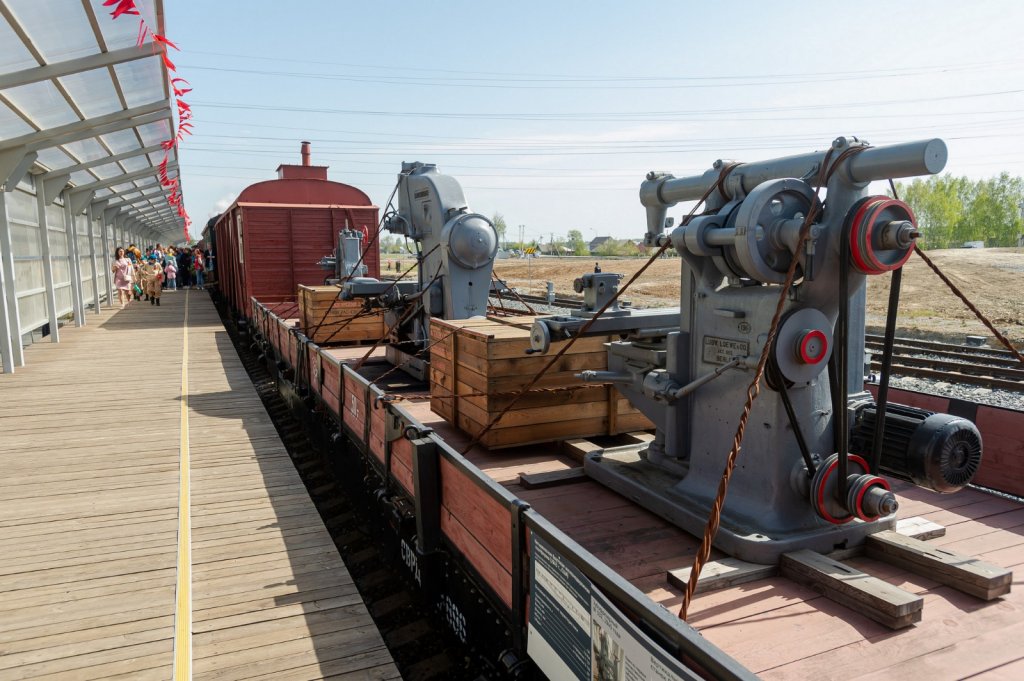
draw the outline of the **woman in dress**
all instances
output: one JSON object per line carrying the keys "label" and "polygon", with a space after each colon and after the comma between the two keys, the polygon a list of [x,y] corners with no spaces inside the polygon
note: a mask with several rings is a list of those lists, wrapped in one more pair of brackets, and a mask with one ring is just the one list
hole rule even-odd
{"label": "woman in dress", "polygon": [[115,253],[115,258],[111,270],[114,277],[114,285],[117,291],[119,304],[121,309],[131,300],[131,290],[133,278],[133,266],[131,261],[126,257],[124,248],[118,247]]}

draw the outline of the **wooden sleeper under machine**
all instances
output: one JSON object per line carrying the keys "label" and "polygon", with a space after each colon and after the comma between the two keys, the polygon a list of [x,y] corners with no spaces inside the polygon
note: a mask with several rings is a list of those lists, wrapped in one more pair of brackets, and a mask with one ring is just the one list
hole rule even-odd
{"label": "wooden sleeper under machine", "polygon": [[[741,560],[773,564],[784,553],[805,548],[824,553],[861,544],[867,535],[894,527],[897,502],[884,475],[904,480],[946,494],[967,484],[980,465],[982,448],[979,430],[967,419],[896,405],[877,405],[864,387],[866,278],[899,268],[911,254],[919,232],[910,207],[894,198],[868,195],[870,182],[939,173],[946,163],[946,145],[939,139],[880,147],[841,136],[829,150],[753,163],[719,163],[702,175],[683,178],[650,172],[639,193],[647,212],[647,244],[660,248],[669,243],[683,260],[679,309],[623,310],[612,304],[595,319],[588,313],[538,318],[531,334],[531,352],[547,353],[552,342],[578,335],[620,334],[622,340],[608,344],[608,371],[582,373],[581,378],[613,384],[657,426],[655,439],[643,452],[588,455],[584,465],[586,474],[699,537],[703,533],[719,484],[752,373],[766,343],[783,282],[793,258],[797,258],[796,280],[785,299],[765,370],[766,387],[754,403],[714,545]],[[577,287],[587,298],[586,310],[601,310],[616,294],[620,275],[594,272],[579,279]],[[705,197],[706,211],[665,235],[668,208]],[[827,194],[823,206],[812,183],[820,176]]]}

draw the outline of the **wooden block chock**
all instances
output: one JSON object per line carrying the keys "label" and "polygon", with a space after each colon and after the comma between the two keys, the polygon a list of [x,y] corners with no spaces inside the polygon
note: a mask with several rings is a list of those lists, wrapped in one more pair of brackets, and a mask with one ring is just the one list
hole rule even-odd
{"label": "wooden block chock", "polygon": [[584,470],[582,466],[578,466],[565,469],[540,473],[521,473],[519,476],[519,481],[522,486],[527,489],[536,489],[561,485],[583,482],[587,480]]}
{"label": "wooden block chock", "polygon": [[823,555],[806,549],[782,555],[780,562],[781,573],[788,578],[814,589],[827,597],[892,629],[900,629],[920,621],[922,616],[923,598]]}
{"label": "wooden block chock", "polygon": [[[702,593],[726,588],[776,575],[778,571],[777,565],[768,565],[751,563],[730,557],[708,562],[701,571],[697,584],[696,593]],[[688,585],[692,567],[668,571],[666,575],[667,581],[673,586],[685,591]]]}
{"label": "wooden block chock", "polygon": [[865,548],[867,556],[898,566],[947,585],[960,591],[984,600],[993,600],[1011,591],[1012,572],[969,556],[961,555],[893,531],[883,531],[868,536]]}

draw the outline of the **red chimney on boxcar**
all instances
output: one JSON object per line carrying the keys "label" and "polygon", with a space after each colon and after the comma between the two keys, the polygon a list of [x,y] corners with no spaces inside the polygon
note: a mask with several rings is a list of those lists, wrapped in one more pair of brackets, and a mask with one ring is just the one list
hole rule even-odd
{"label": "red chimney on boxcar", "polygon": [[[301,165],[281,164],[277,169],[278,179],[255,183],[242,191],[234,202],[217,220],[215,225],[217,254],[217,280],[221,291],[234,309],[247,318],[251,316],[250,298],[255,297],[264,302],[295,301],[298,285],[321,285],[328,274],[316,262],[335,251],[338,232],[348,226],[364,233],[368,242],[377,229],[379,210],[364,192],[352,186],[327,179],[327,166],[311,165],[309,141],[301,144]],[[381,260],[375,243],[364,258],[369,276],[379,277]]]}

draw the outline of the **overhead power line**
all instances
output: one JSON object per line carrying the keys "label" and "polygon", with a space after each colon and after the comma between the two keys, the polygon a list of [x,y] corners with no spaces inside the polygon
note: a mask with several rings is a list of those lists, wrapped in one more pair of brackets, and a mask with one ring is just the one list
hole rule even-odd
{"label": "overhead power line", "polygon": [[659,90],[708,89],[777,86],[904,78],[933,74],[960,73],[981,69],[992,70],[991,64],[968,67],[927,68],[894,73],[874,72],[861,72],[854,75],[842,75],[834,73],[800,76],[757,76],[613,78],[561,77],[518,79],[514,78],[466,78],[407,76],[371,76],[347,73],[324,73],[285,71],[190,64],[181,65],[191,71],[209,71],[253,75],[261,77],[275,77],[406,86],[528,90]]}
{"label": "overhead power line", "polygon": [[569,74],[491,71],[446,69],[403,65],[398,66],[282,57],[278,55],[229,53],[224,52],[191,50],[189,54],[243,59],[247,61],[254,60],[271,61],[275,63],[296,63],[316,65],[337,66],[385,71],[450,74],[468,76],[489,76],[501,79],[553,79],[577,81],[633,82],[642,81],[677,81],[682,82],[710,80],[773,78],[835,77],[880,74],[912,74],[964,69],[981,68],[1017,64],[1021,60],[1006,60],[936,65],[911,66],[898,68],[868,68],[856,70],[816,71],[758,74],[754,73],[689,76],[652,75],[648,73],[642,76],[613,74]]}
{"label": "overhead power line", "polygon": [[[312,113],[410,118],[437,118],[491,120],[586,121],[676,121],[692,115],[717,115],[765,112],[854,109],[878,106],[918,104],[945,101],[969,100],[1023,94],[1024,89],[1010,89],[994,91],[918,98],[911,100],[881,100],[828,104],[809,104],[767,107],[744,107],[740,108],[641,112],[582,112],[548,113],[537,112],[512,114],[506,113],[429,112],[347,109],[250,104],[208,101],[194,101],[194,105],[223,109]],[[673,118],[658,118],[668,116]]]}

